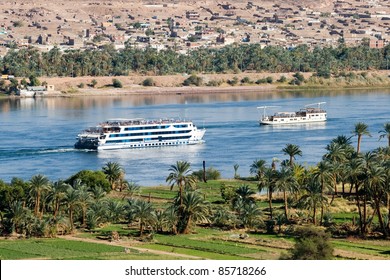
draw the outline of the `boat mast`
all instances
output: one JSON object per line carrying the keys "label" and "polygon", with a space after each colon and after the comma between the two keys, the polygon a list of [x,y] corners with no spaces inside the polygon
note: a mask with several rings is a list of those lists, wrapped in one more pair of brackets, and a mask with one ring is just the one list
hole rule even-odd
{"label": "boat mast", "polygon": [[257,109],[263,109],[263,115],[262,119],[265,119],[267,117],[266,112],[266,108],[279,107],[281,106],[259,106],[261,107],[257,107]]}
{"label": "boat mast", "polygon": [[317,102],[319,103],[314,103],[305,105],[305,107],[314,106],[312,105],[317,105],[317,108],[320,109],[321,104],[326,104],[326,102]]}

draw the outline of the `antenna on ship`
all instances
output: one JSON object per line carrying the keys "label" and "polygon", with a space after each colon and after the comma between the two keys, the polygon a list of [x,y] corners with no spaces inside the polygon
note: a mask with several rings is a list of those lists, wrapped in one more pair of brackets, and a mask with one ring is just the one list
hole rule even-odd
{"label": "antenna on ship", "polygon": [[326,104],[326,102],[317,102],[319,103],[314,103],[305,105],[305,107],[314,106],[312,105],[317,105],[318,108],[320,108],[321,104]]}

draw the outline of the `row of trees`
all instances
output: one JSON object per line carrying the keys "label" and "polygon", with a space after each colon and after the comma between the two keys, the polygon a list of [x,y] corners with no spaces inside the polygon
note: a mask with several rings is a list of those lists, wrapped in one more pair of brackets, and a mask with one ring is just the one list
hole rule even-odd
{"label": "row of trees", "polygon": [[[221,194],[226,204],[211,205],[197,188],[197,174],[191,171],[190,162],[180,161],[170,167],[166,181],[172,189],[177,188],[177,196],[165,207],[156,207],[150,202],[133,194],[139,191],[139,186],[124,179],[124,170],[118,163],[109,162],[99,171],[81,171],[64,181],[50,182],[44,175],[35,175],[27,182],[15,178],[10,183],[0,182],[1,220],[1,230],[3,234],[14,232],[31,236],[53,236],[59,233],[67,233],[78,227],[93,229],[104,223],[138,223],[140,235],[144,234],[145,229],[159,232],[182,233],[189,233],[196,222],[224,228],[266,229],[272,233],[276,225],[281,230],[282,226],[299,220],[306,209],[310,215],[308,220],[315,225],[327,226],[336,233],[339,228],[331,222],[330,209],[335,196],[343,196],[356,205],[358,218],[356,231],[352,230],[351,234],[367,235],[372,229],[386,236],[390,233],[390,123],[386,123],[379,137],[388,139],[389,146],[364,153],[360,152],[362,137],[370,135],[367,124],[357,123],[353,132],[358,138],[356,150],[351,143],[351,138],[343,135],[337,137],[328,144],[322,159],[315,167],[304,167],[296,162],[296,157],[303,155],[298,145],[288,144],[281,150],[289,157],[279,164],[276,158],[269,165],[263,160],[255,160],[249,168],[257,187],[257,191],[246,184],[237,187],[221,186]],[[266,190],[269,207],[261,209],[254,195],[258,191]],[[273,206],[275,192],[281,194],[283,205],[282,212]],[[106,195],[115,190],[115,197]]]}
{"label": "row of trees", "polygon": [[178,53],[173,49],[158,51],[152,48],[140,49],[129,46],[122,50],[118,51],[111,45],[107,45],[98,50],[71,50],[63,52],[57,47],[42,53],[33,47],[17,50],[10,50],[4,57],[0,58],[0,69],[3,74],[9,74],[19,77],[64,76],[68,77],[85,76],[112,76],[127,75],[131,72],[140,73],[152,73],[156,75],[162,75],[178,73],[216,73],[254,71],[258,72],[262,71],[279,73],[286,72],[315,72],[320,76],[328,77],[331,73],[336,74],[347,71],[358,70],[376,70],[389,68],[390,52],[390,46],[380,49],[370,49],[367,43],[354,47],[347,47],[343,44],[333,47],[315,48],[311,50],[305,45],[301,45],[293,49],[287,49],[276,46],[268,46],[263,48],[258,44],[234,44],[219,49],[205,48],[189,51],[186,55]]}

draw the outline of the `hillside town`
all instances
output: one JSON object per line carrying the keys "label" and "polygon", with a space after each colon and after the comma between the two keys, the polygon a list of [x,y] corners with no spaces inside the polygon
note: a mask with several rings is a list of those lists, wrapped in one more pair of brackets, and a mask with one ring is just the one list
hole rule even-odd
{"label": "hillside town", "polygon": [[21,48],[33,46],[43,51],[47,51],[56,46],[63,50],[72,49],[96,49],[103,45],[113,44],[117,50],[129,45],[139,48],[151,47],[160,50],[171,48],[183,53],[196,48],[203,47],[217,48],[231,44],[248,44],[255,43],[264,46],[274,45],[290,48],[304,43],[311,48],[318,46],[333,46],[341,42],[349,46],[360,44],[364,39],[373,48],[382,48],[390,42],[390,1],[372,0],[368,1],[356,0],[299,1],[267,1],[206,1],[164,0],[106,1],[94,0],[46,1],[39,0],[31,1],[5,0],[0,2],[0,55],[4,55],[10,48]]}

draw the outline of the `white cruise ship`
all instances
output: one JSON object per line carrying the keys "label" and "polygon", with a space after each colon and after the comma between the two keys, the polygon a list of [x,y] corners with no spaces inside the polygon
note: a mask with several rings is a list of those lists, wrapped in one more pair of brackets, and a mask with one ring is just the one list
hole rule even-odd
{"label": "white cruise ship", "polygon": [[[266,108],[275,107],[277,106],[266,106],[256,107],[259,109],[264,109],[263,113],[259,121],[260,125],[270,125],[291,124],[308,123],[319,122],[323,122],[327,120],[327,112],[319,107],[326,102],[318,102],[320,103],[309,104],[305,106],[306,107],[296,112],[277,112],[272,115],[266,115]],[[317,105],[317,107],[313,107],[313,105]]]}
{"label": "white cruise ship", "polygon": [[143,119],[111,119],[99,124],[98,126],[86,130],[77,135],[77,141],[74,145],[76,149],[108,150],[113,149],[156,147],[166,146],[187,145],[198,144],[204,142],[203,137],[206,131],[205,129],[199,129],[190,121],[174,119],[147,120]]}

